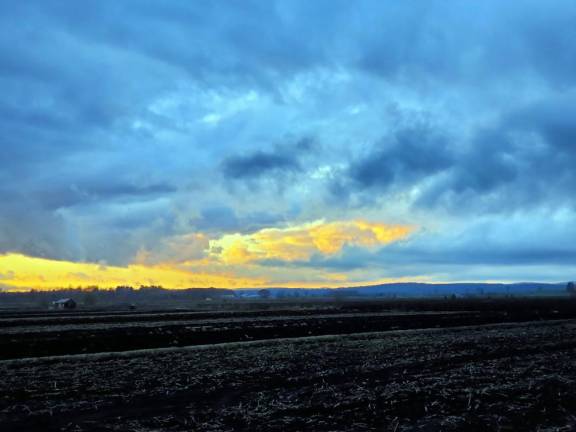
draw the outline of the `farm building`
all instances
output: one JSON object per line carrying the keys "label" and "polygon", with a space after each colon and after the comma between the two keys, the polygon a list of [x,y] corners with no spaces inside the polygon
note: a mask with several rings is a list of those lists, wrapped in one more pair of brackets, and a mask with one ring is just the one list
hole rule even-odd
{"label": "farm building", "polygon": [[66,299],[60,299],[52,302],[52,308],[55,309],[64,310],[75,309],[76,307],[76,303],[73,299],[69,298],[64,298]]}

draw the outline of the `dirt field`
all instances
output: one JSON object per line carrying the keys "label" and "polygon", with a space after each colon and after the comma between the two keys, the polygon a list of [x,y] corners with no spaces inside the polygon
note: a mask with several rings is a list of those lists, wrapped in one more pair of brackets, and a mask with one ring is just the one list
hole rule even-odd
{"label": "dirt field", "polygon": [[0,360],[28,357],[105,352],[271,339],[406,329],[436,328],[509,322],[523,322],[536,320],[576,318],[576,302],[569,299],[500,299],[495,300],[423,301],[373,301],[333,303],[307,303],[305,308],[283,303],[254,304],[267,309],[252,311],[243,310],[202,312],[194,311],[142,311],[131,313],[79,311],[62,313],[48,312],[0,314]]}
{"label": "dirt field", "polygon": [[[272,339],[198,345],[118,352],[7,359],[0,362],[0,431],[396,431],[576,431],[576,319],[550,319],[567,313],[561,306],[538,311],[539,320],[528,320],[535,310],[522,308],[526,322],[483,324],[477,320],[510,320],[518,312],[457,311],[453,313],[407,313],[334,309],[329,311],[267,312],[262,314],[192,315],[163,316],[158,320],[132,318],[105,328],[112,322],[87,316],[7,317],[0,321],[0,341],[26,340],[25,335],[58,343],[50,334],[71,334],[82,348],[81,338],[100,340],[107,332],[135,332],[134,328],[159,331],[164,334],[168,328],[215,327],[229,336],[233,325],[256,334],[264,329],[273,329]],[[305,336],[294,329],[351,333],[328,336]],[[426,329],[390,330],[413,326],[439,327]],[[156,341],[166,343],[165,335]],[[35,354],[46,355],[46,349]]]}

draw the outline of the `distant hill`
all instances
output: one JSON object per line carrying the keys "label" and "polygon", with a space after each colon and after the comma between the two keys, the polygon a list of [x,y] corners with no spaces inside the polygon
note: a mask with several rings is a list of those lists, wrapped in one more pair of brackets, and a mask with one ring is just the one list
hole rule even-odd
{"label": "distant hill", "polygon": [[[566,283],[544,283],[526,282],[510,284],[492,283],[447,283],[437,284],[408,282],[406,283],[392,283],[338,288],[334,289],[328,288],[313,289],[293,288],[268,288],[272,297],[295,297],[308,296],[312,297],[333,296],[392,297],[427,297],[456,295],[461,296],[515,295],[552,295],[565,293]],[[240,289],[236,292],[241,296],[249,296],[256,295],[259,289]]]}

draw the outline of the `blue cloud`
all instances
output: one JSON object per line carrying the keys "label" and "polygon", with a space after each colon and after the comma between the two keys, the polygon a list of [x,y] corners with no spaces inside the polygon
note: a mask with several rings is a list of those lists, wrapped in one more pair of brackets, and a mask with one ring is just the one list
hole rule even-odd
{"label": "blue cloud", "polygon": [[247,156],[231,157],[225,160],[223,170],[225,176],[229,178],[235,179],[256,178],[274,172],[293,172],[301,169],[297,159],[291,155],[284,155],[259,151],[255,153]]}

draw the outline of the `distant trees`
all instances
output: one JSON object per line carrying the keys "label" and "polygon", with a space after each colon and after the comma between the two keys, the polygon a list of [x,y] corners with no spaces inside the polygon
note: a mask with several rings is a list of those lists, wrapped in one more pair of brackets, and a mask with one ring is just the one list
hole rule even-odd
{"label": "distant trees", "polygon": [[98,291],[85,291],[82,296],[82,303],[86,306],[90,307],[96,305],[98,301],[97,297],[98,295]]}
{"label": "distant trees", "polygon": [[139,290],[143,292],[154,293],[160,293],[165,291],[165,289],[160,285],[140,285]]}
{"label": "distant trees", "polygon": [[574,282],[568,282],[566,289],[567,293],[572,296],[576,296],[576,286]]}
{"label": "distant trees", "polygon": [[115,288],[116,293],[123,294],[131,294],[134,292],[134,288],[131,286],[124,285],[120,285]]}

